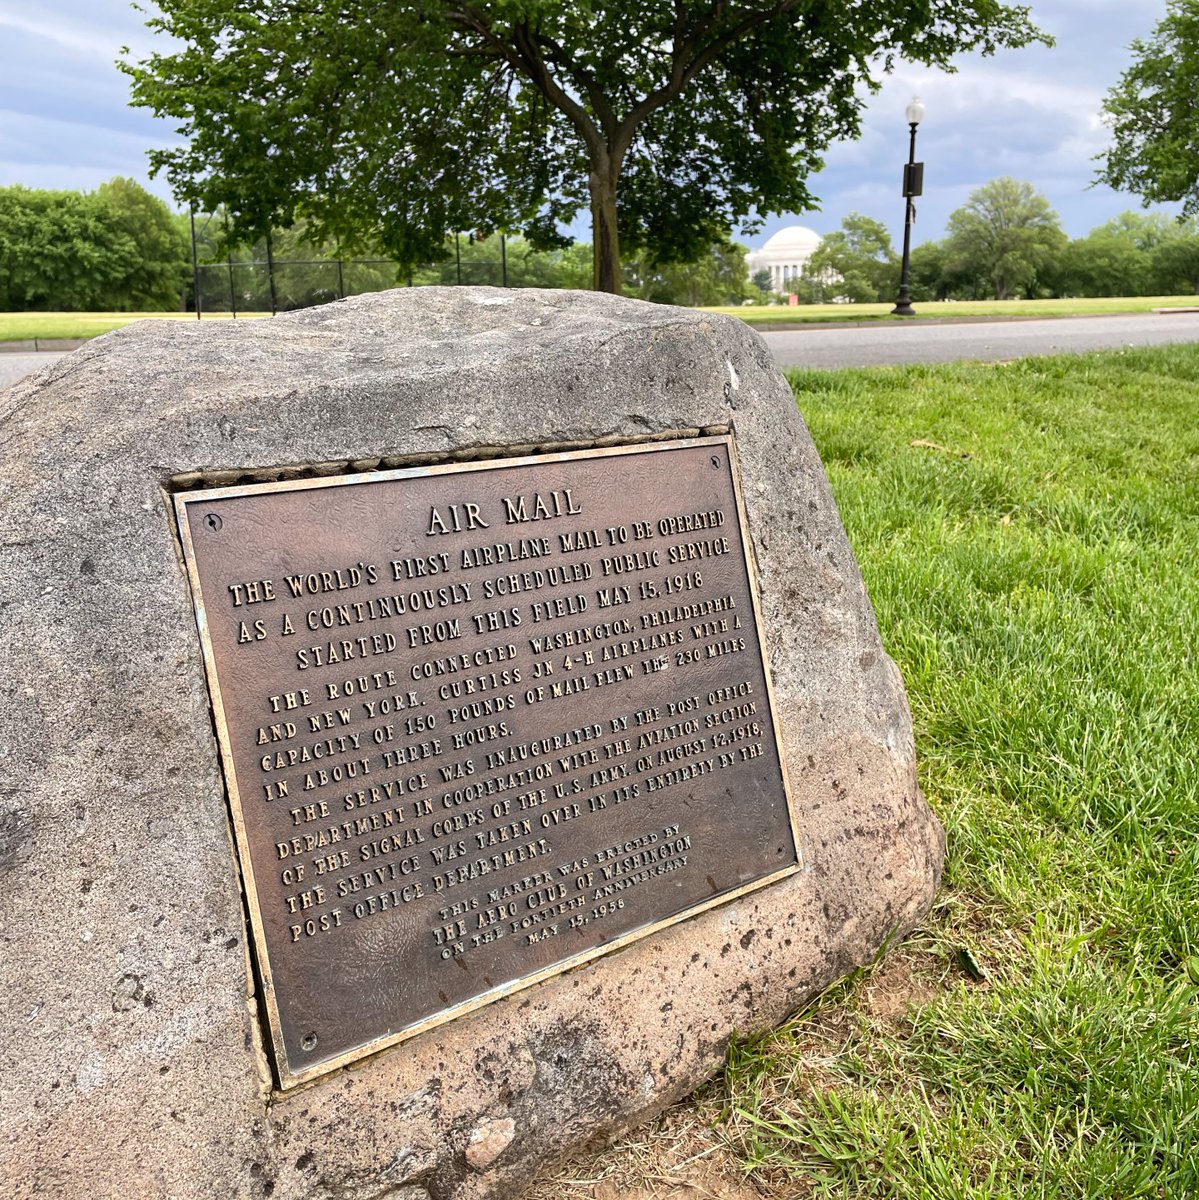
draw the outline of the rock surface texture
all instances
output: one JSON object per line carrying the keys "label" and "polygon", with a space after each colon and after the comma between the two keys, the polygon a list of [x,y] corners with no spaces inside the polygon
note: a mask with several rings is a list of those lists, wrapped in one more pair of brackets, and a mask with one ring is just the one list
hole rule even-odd
{"label": "rock surface texture", "polygon": [[[887,655],[819,459],[790,392],[758,338],[736,320],[584,293],[417,288],[350,300],[276,319],[230,323],[144,322],[101,338],[0,396],[0,606],[4,615],[0,665],[0,1195],[456,1200],[516,1196],[536,1173],[589,1139],[611,1137],[687,1093],[720,1068],[730,1036],[771,1027],[923,916],[942,869],[943,835],[917,787],[910,717],[899,673]],[[737,440],[768,648],[805,865],[799,873],[282,1096],[274,1092],[266,1064],[228,813],[197,631],[168,499],[172,479],[195,472],[214,482],[287,476],[310,463],[330,471],[640,441],[733,428]]]}

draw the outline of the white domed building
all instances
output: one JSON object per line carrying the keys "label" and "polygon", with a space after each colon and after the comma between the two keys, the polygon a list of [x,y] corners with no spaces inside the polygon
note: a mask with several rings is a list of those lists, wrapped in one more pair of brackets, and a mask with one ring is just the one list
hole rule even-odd
{"label": "white domed building", "polygon": [[751,251],[747,254],[746,261],[750,277],[762,270],[770,271],[772,291],[785,292],[789,282],[803,274],[807,262],[822,243],[822,238],[815,231],[799,225],[787,226],[772,235],[760,249]]}

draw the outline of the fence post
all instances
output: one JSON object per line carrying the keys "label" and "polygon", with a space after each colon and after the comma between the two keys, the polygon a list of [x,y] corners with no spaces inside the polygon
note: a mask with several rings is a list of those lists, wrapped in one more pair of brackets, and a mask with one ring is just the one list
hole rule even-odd
{"label": "fence post", "polygon": [[455,245],[456,269],[457,286],[462,286],[462,274],[460,248],[460,234],[456,231],[454,235]]}
{"label": "fence post", "polygon": [[502,286],[506,288],[508,286],[507,275],[506,240],[506,235],[501,232],[501,253],[502,275]]}
{"label": "fence post", "polygon": [[266,244],[269,287],[272,315],[277,315],[277,301],[274,274],[274,267],[271,236],[268,228],[266,235]]}
{"label": "fence post", "polygon": [[195,223],[194,205],[189,205],[192,250],[193,272],[193,294],[197,319],[202,319],[202,305],[199,284]]}
{"label": "fence post", "polygon": [[237,311],[235,293],[234,273],[231,252],[231,248],[228,237],[228,223],[226,211],[224,221],[227,255],[227,263],[230,303],[232,319],[237,320]]}
{"label": "fence post", "polygon": [[344,282],[343,261],[339,258],[337,261],[338,292],[338,299],[344,299],[346,294]]}

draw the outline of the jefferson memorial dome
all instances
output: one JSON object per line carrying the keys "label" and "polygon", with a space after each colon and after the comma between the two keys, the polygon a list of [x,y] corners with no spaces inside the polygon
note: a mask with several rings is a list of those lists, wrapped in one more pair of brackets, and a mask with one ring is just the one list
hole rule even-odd
{"label": "jefferson memorial dome", "polygon": [[822,238],[815,231],[799,225],[794,225],[783,228],[771,236],[760,249],[749,251],[746,261],[750,277],[762,270],[770,271],[771,278],[771,290],[784,292],[790,280],[801,275],[809,259],[822,243]]}

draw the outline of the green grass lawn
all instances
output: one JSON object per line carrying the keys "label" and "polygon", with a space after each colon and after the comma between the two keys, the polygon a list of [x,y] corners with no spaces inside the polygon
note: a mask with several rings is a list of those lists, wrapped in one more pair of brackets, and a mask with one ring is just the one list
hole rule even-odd
{"label": "green grass lawn", "polygon": [[[143,319],[184,320],[196,321],[195,313],[167,312],[125,313],[117,312],[79,313],[75,312],[29,312],[25,313],[0,313],[0,342],[12,341],[89,338],[120,328],[134,321]],[[204,320],[223,320],[229,318],[229,314],[204,314]],[[264,317],[268,313],[238,313],[239,319]]]}
{"label": "green grass lawn", "polygon": [[[915,304],[918,319],[931,319],[993,317],[1045,317],[1147,312],[1163,307],[1189,307],[1199,305],[1199,297],[1193,296],[1040,300],[1024,300],[961,302],[919,302]],[[708,310],[735,316],[752,324],[765,324],[883,320],[912,322],[913,318],[891,317],[892,303],[880,304],[837,304],[786,306],[725,307]]]}
{"label": "green grass lawn", "polygon": [[1199,346],[1018,362],[790,375],[827,467],[878,614],[884,642],[903,670],[915,716],[923,789],[949,832],[945,887],[925,928],[870,971],[834,992],[782,1032],[733,1050],[726,1079],[709,1096],[723,1111],[723,1128],[768,1194],[840,1197],[964,1198],[1191,1197],[1199,1192]]}

